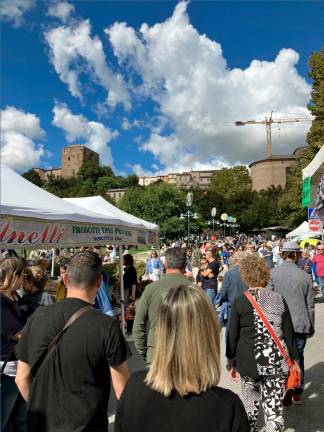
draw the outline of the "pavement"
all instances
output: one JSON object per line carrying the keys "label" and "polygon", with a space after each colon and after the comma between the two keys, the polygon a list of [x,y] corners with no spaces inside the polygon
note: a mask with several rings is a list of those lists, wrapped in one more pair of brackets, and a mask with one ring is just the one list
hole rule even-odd
{"label": "pavement", "polygon": [[[324,432],[324,301],[317,297],[315,308],[315,334],[312,338],[308,339],[305,350],[305,390],[303,396],[304,404],[299,406],[295,405],[284,409],[285,425],[284,432]],[[226,369],[224,334],[224,328],[221,336],[222,344],[221,349],[222,371],[220,386],[231,390],[239,395],[241,394],[240,384],[232,382]],[[129,337],[129,344],[132,351],[133,355],[129,362],[131,372],[145,368],[145,363],[135,350],[132,340]],[[112,392],[108,411],[109,415],[110,430],[113,430],[114,416],[116,405],[116,401]],[[263,417],[261,412],[259,417],[260,427],[260,432],[266,432],[264,425]]]}

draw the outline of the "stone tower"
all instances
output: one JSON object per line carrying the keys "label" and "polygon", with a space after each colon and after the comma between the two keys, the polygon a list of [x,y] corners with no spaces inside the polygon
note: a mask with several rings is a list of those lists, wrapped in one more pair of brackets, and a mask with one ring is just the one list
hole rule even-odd
{"label": "stone tower", "polygon": [[82,145],[75,144],[77,145],[71,145],[62,149],[62,153],[61,162],[62,163],[61,170],[61,176],[64,178],[69,178],[75,176],[79,171],[83,164],[87,161],[92,161],[94,164],[99,165],[99,154]]}

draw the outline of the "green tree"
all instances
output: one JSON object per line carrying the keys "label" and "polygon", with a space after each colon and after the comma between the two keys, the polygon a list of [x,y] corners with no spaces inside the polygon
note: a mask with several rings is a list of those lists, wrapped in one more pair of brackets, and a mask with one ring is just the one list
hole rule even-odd
{"label": "green tree", "polygon": [[248,169],[244,166],[236,166],[232,168],[224,168],[216,172],[213,176],[211,180],[210,190],[215,192],[219,194],[224,198],[228,199],[234,196],[238,193],[243,193],[251,191],[252,187],[251,177],[250,177]]}
{"label": "green tree", "polygon": [[44,183],[39,174],[34,169],[30,169],[30,170],[22,174],[22,178],[23,177],[37,186],[42,187]]}
{"label": "green tree", "polygon": [[308,107],[314,118],[309,132],[307,136],[307,147],[299,151],[299,163],[291,170],[291,174],[288,178],[284,192],[279,200],[279,209],[282,216],[283,223],[292,228],[300,224],[307,216],[306,209],[303,209],[301,204],[302,194],[302,169],[306,167],[311,161],[319,150],[324,144],[324,48],[319,52],[314,52],[309,59],[309,65],[310,69],[309,74],[313,81],[312,87],[311,100]]}
{"label": "green tree", "polygon": [[184,221],[179,219],[180,214],[186,212],[185,199],[186,194],[173,186],[162,182],[158,182],[147,187],[137,186],[133,187],[128,190],[119,203],[120,208],[129,213],[146,220],[157,223],[160,227],[161,233],[171,238],[181,235],[185,232],[186,228]]}

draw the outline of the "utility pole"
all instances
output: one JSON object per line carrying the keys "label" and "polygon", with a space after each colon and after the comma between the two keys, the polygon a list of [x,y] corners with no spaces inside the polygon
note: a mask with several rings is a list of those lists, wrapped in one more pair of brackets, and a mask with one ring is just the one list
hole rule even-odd
{"label": "utility pole", "polygon": [[267,141],[266,148],[266,152],[267,158],[271,158],[272,156],[272,134],[271,125],[275,123],[277,124],[288,123],[294,123],[298,122],[313,121],[310,119],[304,118],[284,119],[286,118],[280,119],[273,119],[273,111],[271,111],[270,116],[265,118],[264,120],[256,120],[240,121],[236,121],[235,124],[237,126],[244,126],[250,124],[265,124],[266,128],[266,137]]}

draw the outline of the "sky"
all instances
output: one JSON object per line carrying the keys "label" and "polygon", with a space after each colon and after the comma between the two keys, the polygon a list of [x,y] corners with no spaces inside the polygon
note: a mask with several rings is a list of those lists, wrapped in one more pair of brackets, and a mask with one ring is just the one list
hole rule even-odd
{"label": "sky", "polygon": [[194,1],[188,2],[158,1],[99,1],[2,0],[0,5],[2,54],[1,75],[1,160],[19,172],[35,167],[49,168],[61,166],[61,148],[71,144],[83,144],[99,153],[101,164],[111,166],[118,175],[150,175],[199,169],[215,169],[253,162],[266,156],[266,132],[263,124],[236,127],[235,121],[262,120],[273,111],[273,119],[300,119],[304,121],[272,125],[273,149],[274,154],[286,154],[305,144],[311,118],[307,108],[311,90],[307,61],[312,52],[321,50],[324,38],[324,3],[319,1]]}

